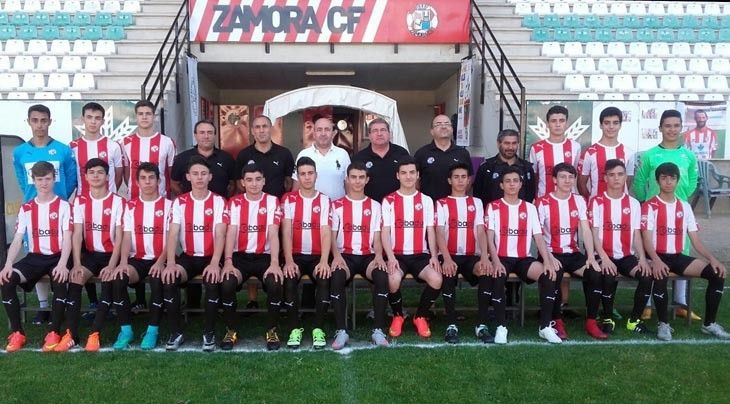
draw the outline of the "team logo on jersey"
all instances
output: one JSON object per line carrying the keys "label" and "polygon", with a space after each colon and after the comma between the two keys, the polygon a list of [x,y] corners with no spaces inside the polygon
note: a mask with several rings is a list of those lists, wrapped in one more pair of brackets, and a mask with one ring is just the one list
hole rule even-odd
{"label": "team logo on jersey", "polygon": [[58,214],[56,212],[52,212],[49,214],[49,218],[53,220],[57,219],[58,218]]}
{"label": "team logo on jersey", "polygon": [[153,152],[158,152],[159,148],[158,146],[154,145],[150,147],[150,150]]}
{"label": "team logo on jersey", "polygon": [[255,164],[255,161],[253,160],[249,160],[247,163],[247,165],[250,165]]}
{"label": "team logo on jersey", "polygon": [[259,216],[260,215],[265,215],[267,213],[267,209],[264,207],[262,207],[258,209]]}
{"label": "team logo on jersey", "polygon": [[574,218],[578,216],[578,212],[577,210],[573,210],[570,212],[570,216]]}
{"label": "team logo on jersey", "polygon": [[435,158],[434,157],[430,157],[427,159],[427,163],[429,164],[433,164],[435,162]]}
{"label": "team logo on jersey", "polygon": [[470,212],[474,212],[475,210],[475,206],[473,205],[468,205],[467,210]]}
{"label": "team logo on jersey", "polygon": [[629,215],[631,212],[630,208],[627,207],[622,210],[622,211],[624,215]]}
{"label": "team logo on jersey", "polygon": [[416,203],[414,207],[416,211],[419,211],[423,209],[423,205],[420,203]]}
{"label": "team logo on jersey", "polygon": [[500,174],[498,172],[494,172],[492,175],[492,178],[495,179],[499,178]]}
{"label": "team logo on jersey", "polygon": [[107,153],[104,151],[100,151],[99,154],[99,158],[105,159],[107,157]]}
{"label": "team logo on jersey", "polygon": [[572,156],[572,155],[571,151],[565,151],[564,154],[565,158],[571,158]]}
{"label": "team logo on jersey", "polygon": [[48,151],[48,154],[51,155],[51,156],[56,154],[58,152],[54,149],[52,149]]}
{"label": "team logo on jersey", "polygon": [[318,206],[314,206],[312,210],[313,210],[314,213],[319,213],[321,212],[321,208]]}
{"label": "team logo on jersey", "polygon": [[409,31],[412,35],[419,37],[424,37],[435,31],[438,25],[438,17],[435,9],[431,5],[424,3],[420,3],[415,6],[415,8],[407,13],[406,18],[406,24]]}
{"label": "team logo on jersey", "polygon": [[677,218],[681,218],[683,217],[683,213],[682,211],[678,211],[677,213],[676,211],[676,216]]}
{"label": "team logo on jersey", "polygon": [[207,208],[209,209],[205,209],[204,214],[207,216],[211,216],[213,213],[213,209],[211,208]]}
{"label": "team logo on jersey", "polygon": [[110,216],[111,214],[111,208],[107,208],[103,210],[103,215],[106,216]]}
{"label": "team logo on jersey", "polygon": [[648,216],[646,215],[641,215],[641,219],[640,220],[642,225],[646,225],[648,222]]}
{"label": "team logo on jersey", "polygon": [[519,215],[519,219],[521,220],[525,220],[527,218],[527,214],[524,212],[520,212]]}
{"label": "team logo on jersey", "polygon": [[366,162],[365,167],[369,169],[373,167],[373,163],[371,161],[367,161],[369,162]]}
{"label": "team logo on jersey", "polygon": [[363,211],[363,215],[366,216],[366,217],[371,215],[371,213],[370,209],[366,209]]}
{"label": "team logo on jersey", "polygon": [[158,217],[162,217],[164,213],[163,210],[156,210],[154,213],[155,216]]}

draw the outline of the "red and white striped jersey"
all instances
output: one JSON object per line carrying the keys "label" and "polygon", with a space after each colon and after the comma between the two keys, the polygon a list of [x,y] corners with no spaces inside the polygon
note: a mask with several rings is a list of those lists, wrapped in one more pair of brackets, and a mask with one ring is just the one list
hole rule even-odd
{"label": "red and white striped jersey", "polygon": [[533,144],[530,149],[529,160],[532,164],[538,179],[538,188],[536,197],[540,197],[552,192],[555,188],[552,178],[552,170],[554,166],[560,163],[565,163],[576,166],[581,152],[581,147],[579,143],[574,140],[566,138],[562,143],[551,143],[547,139],[541,140]]}
{"label": "red and white striped jersey", "polygon": [[229,199],[227,212],[225,216],[226,224],[238,227],[238,234],[234,242],[234,252],[241,252],[253,254],[270,254],[269,227],[273,225],[279,226],[282,218],[282,212],[277,197],[264,193],[259,200],[249,200],[244,193]]}
{"label": "red and white striped jersey", "polygon": [[695,232],[699,230],[691,207],[688,202],[679,200],[677,197],[674,202],[670,203],[665,202],[659,196],[655,196],[642,205],[641,230],[651,231],[653,244],[657,253],[666,254],[679,254],[683,252],[688,232]]}
{"label": "red and white striped jersey", "polygon": [[116,226],[122,226],[122,221],[124,213],[125,203],[124,199],[111,191],[104,198],[96,199],[89,194],[77,196],[74,203],[73,224],[82,224],[83,230],[83,236],[85,247],[88,252],[97,252],[112,253],[115,244],[122,240],[115,240],[115,232]]}
{"label": "red and white striped jersey", "polygon": [[522,200],[516,205],[509,204],[502,198],[489,204],[487,210],[488,229],[493,230],[495,234],[494,241],[500,257],[524,258],[530,256],[530,250],[533,236],[542,233],[536,207],[532,204]]}
{"label": "red and white striped jersey", "polygon": [[450,255],[481,255],[478,242],[478,235],[477,231],[480,226],[484,226],[484,212],[481,200],[472,196],[458,197],[448,196],[437,201],[437,226],[443,227],[444,233],[446,240],[448,251]]}
{"label": "red and white striped jersey", "polygon": [[89,140],[82,137],[72,141],[69,145],[72,151],[77,164],[78,189],[77,194],[83,194],[88,192],[89,187],[86,180],[85,173],[85,166],[88,161],[93,158],[100,158],[109,164],[108,184],[110,192],[117,192],[115,177],[115,168],[121,168],[123,163],[122,158],[122,150],[120,144],[102,135],[98,140]]}
{"label": "red and white striped jersey", "polygon": [[618,199],[613,199],[604,193],[591,200],[590,217],[593,228],[598,229],[599,238],[602,242],[602,246],[607,255],[615,259],[619,259],[634,254],[633,237],[634,231],[640,229],[641,209],[639,202],[625,193]]}
{"label": "red and white striped jersey", "polygon": [[194,199],[191,192],[180,195],[172,204],[171,222],[180,225],[179,238],[183,251],[187,255],[208,257],[213,255],[215,234],[215,225],[224,223],[224,212],[226,208],[226,203],[223,197],[209,191],[207,196],[201,200]]}
{"label": "red and white striped jersey", "polygon": [[302,196],[299,191],[294,191],[288,193],[283,196],[283,206],[284,218],[292,220],[292,254],[320,255],[322,250],[321,241],[321,228],[325,226],[332,227],[332,219],[331,204],[329,198],[324,194],[319,192],[312,198],[307,198]]}
{"label": "red and white striped jersey", "polygon": [[699,160],[707,160],[712,158],[714,153],[717,149],[717,137],[715,131],[705,126],[701,129],[695,128],[684,133],[685,145],[692,151],[693,151]]}
{"label": "red and white striped jersey", "polygon": [[616,146],[606,146],[599,143],[595,143],[585,150],[578,164],[577,170],[580,175],[589,176],[591,185],[590,194],[590,199],[605,192],[607,188],[604,176],[606,161],[612,159],[619,159],[626,165],[626,175],[633,176],[635,171],[635,152],[621,143]]}
{"label": "red and white striped jersey", "polygon": [[435,226],[435,212],[432,199],[419,191],[411,195],[403,195],[397,191],[386,196],[382,203],[382,209],[383,227],[389,227],[393,252],[397,255],[409,255],[425,253],[429,253],[427,242],[427,227]]}
{"label": "red and white striped jersey", "polygon": [[584,199],[578,195],[572,194],[566,199],[559,199],[552,193],[536,200],[536,205],[545,240],[549,251],[562,254],[575,253],[580,251],[578,246],[577,239],[578,230],[580,226],[580,221],[587,220],[587,208]]}
{"label": "red and white striped jersey", "polygon": [[139,188],[137,184],[136,174],[139,164],[145,162],[150,162],[157,165],[160,171],[159,192],[161,196],[167,196],[169,189],[170,170],[176,153],[175,145],[171,138],[158,132],[150,137],[143,137],[136,133],[131,134],[123,139],[124,166],[130,166],[130,170],[129,176],[126,180],[130,194],[130,200],[139,197]]}
{"label": "red and white striped jersey", "polygon": [[333,227],[337,232],[337,246],[340,252],[346,254],[363,255],[374,254],[374,242],[376,237],[378,237],[381,229],[381,205],[377,202],[368,197],[361,200],[354,200],[346,196],[333,202]]}
{"label": "red and white striped jersey", "polygon": [[28,252],[46,255],[53,255],[61,252],[63,241],[63,232],[72,230],[71,223],[72,217],[70,204],[66,201],[57,196],[52,200],[45,203],[38,203],[36,197],[20,207],[17,217],[16,234],[26,235]]}
{"label": "red and white striped jersey", "polygon": [[147,260],[154,260],[164,253],[164,244],[166,240],[169,227],[169,217],[173,201],[160,196],[155,201],[144,201],[139,198],[129,201],[125,210],[124,221],[124,232],[131,232],[131,237],[132,243],[130,249],[130,257]]}

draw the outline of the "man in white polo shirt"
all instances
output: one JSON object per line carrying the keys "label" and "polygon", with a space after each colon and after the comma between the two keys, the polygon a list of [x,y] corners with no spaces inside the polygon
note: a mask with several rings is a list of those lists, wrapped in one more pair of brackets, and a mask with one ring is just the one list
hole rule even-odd
{"label": "man in white polo shirt", "polygon": [[[316,190],[321,192],[326,195],[332,200],[339,199],[345,195],[344,181],[346,174],[346,169],[349,165],[351,161],[347,152],[343,148],[333,145],[334,131],[334,123],[330,117],[320,115],[314,117],[314,141],[311,146],[302,150],[297,156],[296,161],[305,156],[310,158],[316,163],[317,171],[317,178],[315,186]],[[297,175],[296,171],[291,175],[294,182],[294,189],[298,189]]]}

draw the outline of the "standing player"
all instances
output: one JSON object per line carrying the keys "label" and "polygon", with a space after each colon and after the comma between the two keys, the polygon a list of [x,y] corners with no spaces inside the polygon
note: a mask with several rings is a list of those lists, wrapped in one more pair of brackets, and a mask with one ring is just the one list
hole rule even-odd
{"label": "standing player", "polygon": [[[462,275],[473,287],[479,283],[478,274],[489,272],[491,265],[488,258],[483,206],[479,198],[468,196],[470,165],[459,162],[452,166],[449,173],[448,182],[451,187],[451,195],[437,201],[436,208],[437,215],[436,236],[443,262],[441,266],[443,277],[442,292],[448,325],[445,336],[445,342],[452,343],[459,343],[458,329],[456,325],[455,294],[458,274]],[[477,337],[483,342],[493,342],[487,327],[487,311],[489,303],[489,296],[481,283],[478,291],[479,313],[479,326],[475,327]]]}
{"label": "standing player", "polygon": [[380,238],[381,218],[381,205],[365,195],[365,188],[370,179],[365,162],[357,161],[348,165],[345,183],[348,190],[346,196],[333,202],[332,252],[333,254],[330,298],[334,307],[337,332],[331,347],[335,350],[341,349],[350,341],[346,329],[346,284],[355,274],[359,274],[374,283],[372,299],[374,310],[374,327],[371,337],[373,344],[380,346],[389,346],[384,333],[386,312],[388,301],[388,276],[382,254],[382,246]]}
{"label": "standing player", "polygon": [[[30,169],[36,196],[22,206],[18,213],[15,234],[7,253],[7,260],[0,274],[0,287],[2,294],[2,301],[8,317],[11,332],[5,349],[8,353],[20,350],[26,344],[26,337],[22,326],[20,314],[20,304],[17,294],[17,287],[21,286],[25,291],[30,291],[36,282],[46,275],[50,276],[54,295],[51,330],[45,338],[42,350],[46,352],[54,349],[60,341],[60,325],[65,307],[66,288],[69,272],[67,265],[71,252],[71,209],[69,204],[54,193],[55,169],[51,163],[43,161],[32,164]],[[19,253],[25,236],[28,241],[28,254],[18,262],[12,263]]]}
{"label": "standing player", "polygon": [[126,137],[122,141],[124,157],[124,176],[129,192],[130,199],[138,198],[139,194],[139,188],[136,182],[136,170],[141,162],[150,162],[158,166],[160,173],[159,195],[167,196],[170,190],[170,174],[176,151],[174,143],[170,138],[154,130],[154,104],[146,100],[141,100],[135,104],[135,111],[138,131]]}
{"label": "standing player", "polygon": [[443,281],[438,258],[438,249],[434,227],[435,223],[435,209],[431,198],[417,190],[416,186],[419,176],[415,160],[409,157],[404,157],[399,160],[397,176],[400,183],[400,189],[383,199],[382,210],[383,226],[381,234],[384,252],[387,257],[387,267],[389,275],[389,300],[394,315],[388,333],[393,337],[401,336],[404,320],[402,298],[400,285],[405,274],[411,274],[417,281],[426,283],[421,295],[419,305],[413,323],[419,336],[423,338],[430,338],[431,334],[427,318],[430,307],[438,297]]}
{"label": "standing player", "polygon": [[257,277],[263,284],[268,296],[268,325],[266,333],[267,350],[276,350],[280,348],[278,329],[282,297],[283,272],[279,264],[279,227],[282,215],[278,200],[275,196],[264,193],[265,178],[262,168],[255,164],[243,165],[240,184],[245,190],[244,194],[237,195],[229,201],[226,221],[228,225],[225,248],[225,256],[222,274],[221,300],[227,332],[220,345],[223,350],[231,350],[237,341],[236,312],[237,302],[236,293],[244,281],[253,276]]}
{"label": "standing player", "polygon": [[[297,159],[296,170],[299,189],[283,196],[283,209],[284,217],[282,229],[282,241],[285,261],[284,272],[284,300],[291,329],[287,346],[294,349],[300,346],[304,329],[300,327],[298,304],[298,284],[303,274],[307,274],[315,284],[315,318],[312,333],[313,348],[318,349],[326,347],[326,335],[322,329],[329,302],[329,279],[332,272],[328,262],[331,245],[332,217],[330,199],[323,193],[316,190],[317,170],[315,163],[311,158],[304,156]],[[316,122],[324,122],[324,118]]]}
{"label": "standing player", "polygon": [[[495,310],[497,325],[494,342],[498,344],[506,344],[508,331],[506,327],[505,312],[505,283],[509,273],[516,273],[522,281],[529,283],[538,282],[540,312],[539,329],[539,337],[556,344],[563,342],[551,324],[551,317],[553,313],[553,305],[557,304],[555,293],[557,274],[559,265],[547,250],[542,234],[537,210],[533,204],[519,199],[519,190],[522,184],[521,171],[516,167],[508,167],[503,173],[501,186],[504,192],[504,197],[488,205],[486,215],[488,219],[487,232],[489,250],[492,261],[493,291],[491,300]],[[540,262],[529,254],[533,238],[543,262]]]}
{"label": "standing player", "polygon": [[568,109],[562,106],[553,106],[548,111],[546,115],[549,137],[533,144],[530,149],[529,160],[533,165],[537,179],[537,188],[536,197],[541,197],[554,190],[555,184],[550,179],[553,167],[561,162],[576,166],[581,151],[581,147],[579,143],[572,139],[567,139],[565,133],[568,122]]}
{"label": "standing player", "polygon": [[684,145],[688,148],[695,154],[698,160],[708,160],[713,158],[713,154],[717,149],[717,136],[715,131],[707,126],[708,117],[706,111],[699,109],[694,112],[694,119],[697,127],[684,133]]}
{"label": "standing player", "polygon": [[73,244],[73,260],[74,264],[69,285],[67,304],[67,311],[69,319],[69,329],[55,351],[67,351],[79,342],[78,330],[82,289],[92,276],[99,277],[102,282],[101,289],[101,299],[96,311],[92,328],[85,347],[86,351],[95,352],[100,348],[100,331],[112,303],[113,295],[112,285],[113,275],[119,261],[122,235],[122,220],[125,202],[122,198],[108,189],[108,180],[109,164],[98,158],[91,158],[85,165],[85,178],[90,190],[85,194],[77,195],[74,205],[73,221],[74,225]]}
{"label": "standing player", "polygon": [[[666,294],[666,277],[670,271],[681,276],[706,279],[708,283],[705,296],[706,306],[704,321],[701,332],[724,339],[730,339],[730,333],[726,332],[723,327],[715,321],[723,292],[727,270],[725,266],[717,260],[703,244],[699,237],[699,231],[692,209],[688,202],[678,199],[674,193],[680,178],[680,171],[676,164],[667,162],[659,165],[655,171],[655,178],[660,188],[659,194],[645,203],[642,210],[642,229],[644,245],[652,263],[652,267],[655,277],[660,280],[656,282],[654,294]],[[672,330],[668,323],[667,302],[665,298],[660,302],[656,302],[659,324],[658,322],[657,338],[668,341],[672,339]],[[690,239],[692,246],[702,258],[695,258],[684,254],[686,237]]]}
{"label": "standing player", "polygon": [[[167,313],[170,326],[170,335],[165,350],[176,351],[184,341],[180,324],[181,310],[180,287],[202,273],[205,292],[203,351],[213,351],[216,345],[214,325],[219,303],[220,261],[224,248],[226,228],[224,217],[226,207],[224,198],[208,190],[208,184],[212,178],[208,162],[201,156],[194,156],[189,159],[186,178],[191,184],[191,192],[179,196],[173,203],[171,213],[171,221],[166,246],[167,264],[162,273],[164,306]],[[178,244],[182,245],[182,253],[176,257]]]}
{"label": "standing player", "polygon": [[119,265],[116,269],[113,279],[113,297],[121,329],[113,348],[118,349],[126,349],[134,338],[131,322],[131,312],[129,295],[127,290],[128,286],[142,285],[144,291],[144,278],[150,277],[151,300],[149,324],[140,345],[140,349],[147,350],[156,348],[159,331],[159,325],[162,314],[163,297],[161,275],[162,271],[165,267],[165,249],[172,201],[159,195],[159,168],[154,164],[146,162],[139,165],[136,174],[137,183],[139,184],[140,194],[138,198],[128,202],[123,218],[123,234]]}
{"label": "standing player", "polygon": [[[601,270],[595,258],[592,233],[588,219],[586,203],[582,197],[572,193],[576,180],[577,172],[573,166],[560,162],[553,168],[552,175],[556,190],[537,200],[536,205],[541,226],[548,251],[560,264],[556,283],[560,286],[564,272],[583,278],[583,289],[587,304],[585,330],[591,336],[598,339],[608,338],[598,326],[596,320],[601,300]],[[555,328],[560,338],[564,340],[568,338],[558,303],[554,304],[552,314]],[[586,254],[581,253],[578,244],[578,234],[579,230]],[[557,302],[561,301],[561,289],[556,289]]]}
{"label": "standing player", "polygon": [[[646,260],[640,232],[640,204],[626,193],[626,166],[621,160],[612,159],[605,162],[604,179],[606,183],[606,191],[593,199],[590,204],[590,213],[593,229],[594,247],[600,259],[600,266],[603,273],[602,291],[603,317],[601,328],[605,335],[612,332],[616,323],[611,319],[617,282],[614,277],[618,274],[635,279],[639,282],[635,292],[632,312],[627,322],[627,330],[639,333],[646,333],[646,328],[640,318],[646,300],[651,297],[653,279],[650,268]],[[654,293],[654,301],[658,307],[664,298],[664,294]]]}

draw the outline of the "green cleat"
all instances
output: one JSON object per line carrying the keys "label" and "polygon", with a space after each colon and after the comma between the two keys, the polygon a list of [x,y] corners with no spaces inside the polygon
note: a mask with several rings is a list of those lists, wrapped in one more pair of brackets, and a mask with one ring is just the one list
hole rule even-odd
{"label": "green cleat", "polygon": [[321,349],[325,347],[326,345],[326,336],[324,332],[321,328],[314,328],[312,332],[312,334],[313,348],[317,349]]}
{"label": "green cleat", "polygon": [[288,347],[292,349],[297,349],[300,347],[304,329],[302,328],[296,328],[291,331],[289,337],[287,344]]}

